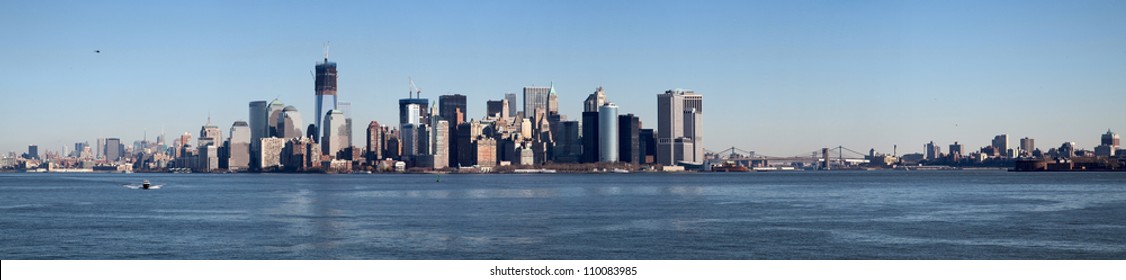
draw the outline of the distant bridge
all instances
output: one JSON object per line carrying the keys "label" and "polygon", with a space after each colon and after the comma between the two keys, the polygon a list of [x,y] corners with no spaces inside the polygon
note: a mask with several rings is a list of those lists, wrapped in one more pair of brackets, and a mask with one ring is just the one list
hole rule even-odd
{"label": "distant bridge", "polygon": [[760,166],[767,166],[774,162],[790,163],[799,162],[806,164],[812,165],[823,162],[828,161],[830,166],[846,166],[868,161],[868,154],[862,153],[842,146],[838,146],[834,148],[824,148],[797,155],[789,156],[774,156],[758,154],[754,151],[732,147],[718,152],[704,149],[705,154],[709,154],[714,156],[723,161],[733,162],[739,165],[751,167]]}

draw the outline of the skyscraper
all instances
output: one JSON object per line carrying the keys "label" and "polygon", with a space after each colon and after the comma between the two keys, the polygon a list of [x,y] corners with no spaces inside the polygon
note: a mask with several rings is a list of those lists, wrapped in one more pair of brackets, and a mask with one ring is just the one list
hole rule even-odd
{"label": "skyscraper", "polygon": [[1114,133],[1108,129],[1108,130],[1105,134],[1101,135],[1100,145],[1095,148],[1095,152],[1096,156],[1103,157],[1112,157],[1117,154],[1120,147],[1120,140],[1119,135]]}
{"label": "skyscraper", "polygon": [[422,107],[418,104],[407,104],[404,111],[405,113],[406,119],[401,122],[401,124],[411,124],[416,125],[421,124],[421,113]]}
{"label": "skyscraper", "polygon": [[303,121],[301,116],[297,109],[293,106],[286,106],[283,110],[277,126],[279,130],[277,137],[286,139],[295,138],[300,138],[305,136],[302,130]]}
{"label": "skyscraper", "polygon": [[995,148],[1003,157],[1008,157],[1009,143],[1007,134],[1002,134],[994,137],[990,145]]}
{"label": "skyscraper", "polygon": [[702,96],[689,90],[674,89],[658,95],[658,123],[657,164],[674,165],[681,161],[697,163],[703,162],[702,139]]}
{"label": "skyscraper", "polygon": [[281,129],[278,128],[278,125],[281,121],[282,116],[284,108],[286,107],[284,103],[277,99],[275,99],[269,103],[266,108],[267,117],[266,122],[267,127],[265,129],[267,133],[262,137],[280,137],[281,133]]}
{"label": "skyscraper", "polygon": [[232,125],[228,142],[227,151],[228,158],[227,163],[227,169],[234,171],[245,170],[249,167],[251,130],[246,121],[235,121]]}
{"label": "skyscraper", "polygon": [[119,138],[105,138],[105,147],[103,148],[105,157],[106,160],[113,161],[118,161],[124,157],[124,147]]}
{"label": "skyscraper", "polygon": [[547,115],[558,114],[559,110],[558,105],[558,97],[555,89],[552,83],[548,93],[547,102],[546,109],[547,107]]}
{"label": "skyscraper", "polygon": [[[101,159],[105,157],[105,138],[100,138],[96,139],[96,151],[95,158],[97,159]],[[178,146],[177,149],[179,148]]]}
{"label": "skyscraper", "polygon": [[419,124],[408,123],[404,123],[400,125],[399,135],[400,151],[401,158],[404,160],[411,160],[419,151],[418,142],[419,144],[418,129]]}
{"label": "skyscraper", "polygon": [[523,87],[524,109],[524,116],[527,118],[533,118],[536,114],[537,109],[545,114],[548,110],[548,96],[554,87]]}
{"label": "skyscraper", "polygon": [[323,121],[324,127],[322,130],[323,133],[321,145],[322,149],[322,154],[332,157],[337,157],[339,152],[347,147],[344,137],[347,136],[344,131],[346,127],[345,118],[343,112],[333,109],[326,113]]}
{"label": "skyscraper", "polygon": [[[448,167],[450,162],[450,153],[449,144],[451,143],[449,135],[449,122],[445,120],[437,120],[433,122],[430,138],[432,165],[427,166],[436,169],[442,169]],[[455,166],[458,163],[454,162]]]}
{"label": "skyscraper", "polygon": [[211,123],[210,117],[209,116],[207,124],[202,126],[200,132],[197,145],[197,148],[203,148],[209,145],[213,145],[217,147],[221,146],[221,131],[219,127]]}
{"label": "skyscraper", "polygon": [[251,136],[251,146],[256,147],[259,143],[259,139],[266,137],[269,135],[267,120],[268,114],[268,102],[263,100],[258,101],[253,101],[249,103],[249,125]]}
{"label": "skyscraper", "polygon": [[1035,144],[1034,139],[1027,137],[1020,139],[1020,155],[1023,156],[1030,156],[1035,149]]}
{"label": "skyscraper", "polygon": [[618,116],[618,135],[619,139],[618,146],[619,161],[637,164],[642,164],[642,159],[640,141],[640,137],[641,123],[639,117],[632,114]]}
{"label": "skyscraper", "polygon": [[[465,118],[467,107],[466,96],[459,94],[443,95],[439,96],[439,117],[447,122],[448,126],[445,133],[449,136],[456,136],[458,133],[458,125],[465,122]],[[447,166],[457,166],[459,162],[459,156],[458,149],[460,149],[459,142],[455,140],[453,141],[448,141],[448,145],[446,146],[448,158]],[[448,137],[451,139],[456,139],[456,137]]]}
{"label": "skyscraper", "polygon": [[[322,118],[326,118],[327,112],[337,109],[337,63],[328,61],[327,47],[323,63],[318,63],[315,67],[315,124],[317,130],[323,130]],[[321,135],[320,131],[316,131],[315,135]],[[323,143],[322,146],[328,146]]]}
{"label": "skyscraper", "polygon": [[656,150],[656,146],[657,140],[655,131],[652,129],[639,129],[639,146],[641,151],[639,151],[640,156],[642,164],[650,164],[654,162],[656,157],[655,154]]}
{"label": "skyscraper", "polygon": [[[427,112],[429,112],[429,103],[428,99],[422,98],[405,98],[403,99],[399,99],[399,124],[410,123],[411,119],[415,121],[414,124],[428,123]],[[416,105],[415,108],[410,108],[411,105]]]}
{"label": "skyscraper", "polygon": [[599,108],[606,103],[606,96],[601,86],[596,91],[588,96],[584,102],[584,112],[582,113],[581,132],[582,153],[579,161],[585,163],[590,163],[599,161],[600,150],[599,143]]}
{"label": "skyscraper", "polygon": [[503,99],[499,100],[491,100],[487,101],[487,111],[486,115],[490,117],[498,118],[503,119],[509,117],[508,110],[508,106],[507,99]]}
{"label": "skyscraper", "polygon": [[467,103],[465,95],[457,94],[451,95],[443,95],[439,96],[439,116],[444,120],[449,121],[451,125],[456,125],[465,122],[465,116],[467,112]]}
{"label": "skyscraper", "polygon": [[29,159],[39,159],[38,145],[29,145],[27,154]]}
{"label": "skyscraper", "polygon": [[619,143],[618,124],[618,107],[612,103],[607,103],[599,108],[599,119],[598,123],[599,127],[599,162],[616,162],[619,160],[618,147]]}
{"label": "skyscraper", "polygon": [[597,112],[601,106],[606,103],[606,96],[602,87],[598,87],[595,92],[589,95],[584,101],[584,112]]}
{"label": "skyscraper", "polygon": [[962,156],[963,156],[963,145],[958,143],[957,141],[953,144],[949,145],[949,150],[948,150],[951,160],[956,161],[954,162],[960,161]]}
{"label": "skyscraper", "polygon": [[516,116],[517,114],[517,95],[514,93],[506,93],[505,96],[505,100],[507,101],[508,111],[508,116]]}
{"label": "skyscraper", "polygon": [[1100,143],[1102,145],[1107,145],[1114,149],[1120,148],[1120,136],[1108,129],[1106,133],[1101,136]]}
{"label": "skyscraper", "polygon": [[344,144],[343,148],[348,148],[353,147],[353,138],[352,113],[351,102],[337,102],[337,109],[343,113],[345,123],[342,135],[342,140]]}
{"label": "skyscraper", "polygon": [[367,129],[366,138],[366,156],[365,156],[369,163],[373,163],[383,158],[382,153],[384,137],[383,133],[383,129],[379,123],[375,121],[371,121]]}
{"label": "skyscraper", "polygon": [[925,154],[925,159],[928,160],[934,160],[938,158],[940,154],[940,147],[936,145],[933,141],[931,141],[924,146]]}
{"label": "skyscraper", "polygon": [[562,121],[557,135],[555,135],[557,141],[554,150],[555,161],[562,163],[572,163],[579,162],[582,151],[582,144],[580,141],[580,125],[578,121]]}

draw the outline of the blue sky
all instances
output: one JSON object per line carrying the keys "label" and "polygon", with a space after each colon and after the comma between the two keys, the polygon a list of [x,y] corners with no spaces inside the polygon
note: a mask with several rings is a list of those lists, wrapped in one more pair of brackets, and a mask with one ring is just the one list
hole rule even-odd
{"label": "blue sky", "polygon": [[313,83],[310,71],[321,58],[323,42],[331,41],[330,59],[340,64],[339,99],[352,102],[358,144],[368,121],[389,124],[397,120],[395,101],[407,95],[407,76],[413,77],[428,99],[452,92],[468,95],[470,118],[482,117],[485,101],[526,86],[556,84],[562,113],[573,119],[580,115],[582,99],[600,85],[624,113],[640,114],[644,126],[655,126],[656,94],[671,88],[690,88],[705,96],[705,146],[712,151],[733,146],[775,156],[803,155],[820,147],[843,145],[854,150],[888,152],[898,144],[900,153],[918,151],[930,140],[944,146],[956,140],[973,148],[985,146],[995,134],[1008,133],[1012,140],[1031,136],[1043,150],[1071,140],[1088,149],[1107,128],[1122,133],[1126,117],[1126,1],[386,1],[162,1],[108,2],[3,1],[0,6],[0,119],[0,151],[24,151],[30,143],[52,150],[104,136],[132,141],[164,131],[171,137],[187,131],[197,136],[208,115],[225,130],[236,120],[247,120],[247,102],[277,98],[300,109],[306,122],[312,122]]}

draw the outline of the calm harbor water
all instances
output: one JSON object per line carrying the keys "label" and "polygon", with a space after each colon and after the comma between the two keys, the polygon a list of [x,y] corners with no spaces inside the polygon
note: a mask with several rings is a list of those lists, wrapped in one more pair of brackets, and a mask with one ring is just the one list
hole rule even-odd
{"label": "calm harbor water", "polygon": [[[435,175],[157,174],[0,174],[0,258],[5,259],[1126,259],[1126,173],[1015,173],[992,171],[944,171],[922,172],[881,171],[875,172],[807,172],[732,174],[442,175],[439,183]],[[122,187],[146,179],[165,188],[145,192]]]}

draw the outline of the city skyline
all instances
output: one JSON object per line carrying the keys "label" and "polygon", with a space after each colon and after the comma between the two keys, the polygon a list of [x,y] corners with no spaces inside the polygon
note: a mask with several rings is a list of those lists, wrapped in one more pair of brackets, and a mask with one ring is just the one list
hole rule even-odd
{"label": "city skyline", "polygon": [[[2,30],[14,43],[0,45],[0,58],[21,67],[5,67],[0,88],[6,105],[2,130],[16,132],[0,139],[0,151],[20,152],[35,144],[43,152],[99,138],[117,138],[127,145],[147,134],[150,141],[163,130],[168,137],[195,131],[209,120],[225,132],[235,121],[246,121],[246,102],[278,99],[304,113],[314,113],[312,67],[321,60],[324,41],[333,42],[328,61],[339,63],[339,102],[351,102],[356,123],[396,123],[398,99],[407,97],[407,77],[412,77],[434,105],[441,94],[465,94],[469,119],[482,119],[486,103],[527,87],[555,87],[561,112],[573,121],[581,118],[584,97],[603,86],[608,100],[640,118],[645,128],[657,127],[656,95],[673,88],[691,89],[709,96],[705,148],[716,152],[732,146],[774,156],[798,155],[823,147],[839,146],[890,153],[895,144],[901,154],[921,151],[930,140],[942,147],[957,141],[971,151],[990,144],[991,137],[1006,133],[1012,140],[1030,136],[1046,148],[1074,140],[1079,148],[1092,149],[1106,130],[1124,131],[1115,109],[1126,102],[1126,38],[1113,27],[1126,25],[1126,3],[1114,2],[1005,4],[1001,3],[897,3],[893,2],[723,3],[558,3],[489,2],[479,4],[445,3],[414,18],[391,12],[412,9],[378,4],[328,6],[312,4],[279,5],[263,12],[249,4],[142,4],[117,11],[121,4],[75,3],[76,7],[31,3],[5,3],[0,23],[28,28]],[[533,15],[607,19],[596,24],[581,20],[540,21]],[[363,125],[352,125],[353,143],[365,133]],[[531,20],[518,26],[492,17]],[[318,23],[308,14],[323,15],[327,23]],[[229,16],[240,12],[257,21]],[[991,12],[1004,13],[995,18],[984,17]],[[321,118],[313,115],[301,127]],[[740,11],[763,17],[742,17]]]}

